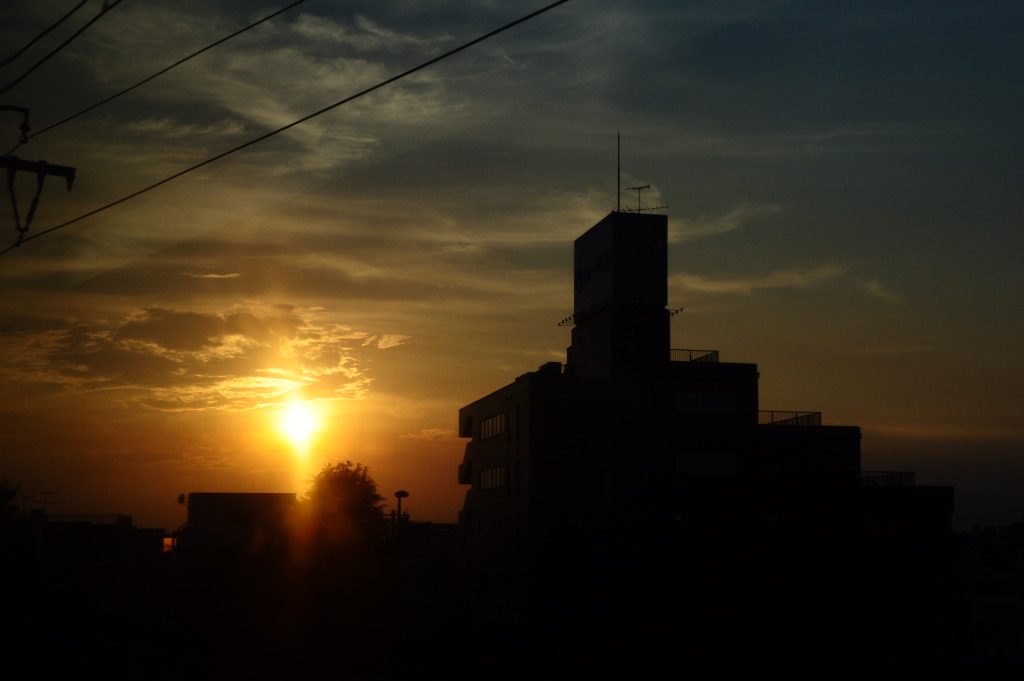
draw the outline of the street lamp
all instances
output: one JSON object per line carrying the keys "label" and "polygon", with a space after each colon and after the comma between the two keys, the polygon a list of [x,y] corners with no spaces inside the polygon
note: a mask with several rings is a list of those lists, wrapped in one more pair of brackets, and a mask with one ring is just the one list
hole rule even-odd
{"label": "street lamp", "polygon": [[401,505],[402,507],[402,499],[409,496],[409,492],[403,490],[399,490],[394,493],[394,495],[397,499],[397,515],[400,522],[402,514]]}

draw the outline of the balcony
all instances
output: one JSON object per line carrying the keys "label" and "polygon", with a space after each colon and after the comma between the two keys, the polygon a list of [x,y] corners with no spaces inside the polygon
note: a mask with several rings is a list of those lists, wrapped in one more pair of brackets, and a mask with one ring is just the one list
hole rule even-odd
{"label": "balcony", "polygon": [[702,362],[717,363],[719,360],[719,351],[715,350],[676,349],[675,349],[670,349],[670,360],[678,362]]}
{"label": "balcony", "polygon": [[802,426],[821,426],[821,412],[798,411],[759,410],[758,415],[758,421],[759,425],[779,425]]}

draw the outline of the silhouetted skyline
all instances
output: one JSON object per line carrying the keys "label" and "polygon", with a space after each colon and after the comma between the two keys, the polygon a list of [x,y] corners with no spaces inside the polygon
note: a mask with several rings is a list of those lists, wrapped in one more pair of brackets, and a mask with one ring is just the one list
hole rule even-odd
{"label": "silhouetted skyline", "polygon": [[[861,425],[864,469],[917,470],[918,483],[957,487],[957,527],[1019,520],[1024,466],[1019,251],[1021,112],[1019,81],[1021,9],[1001,3],[816,4],[574,0],[536,22],[119,208],[33,242],[1,258],[0,472],[28,492],[54,491],[63,512],[127,512],[141,525],[174,527],[183,520],[177,493],[206,491],[303,492],[323,462],[352,459],[370,466],[385,496],[407,488],[406,510],[419,519],[452,522],[463,498],[453,472],[462,456],[454,412],[527,369],[563,358],[570,332],[556,323],[572,311],[571,240],[615,206],[615,130],[622,129],[623,188],[650,183],[643,202],[669,207],[669,302],[677,346],[720,349],[724,359],[759,364],[764,403],[821,410],[827,423]],[[367,86],[536,8],[468,2],[356,6],[310,1],[106,107],[21,146],[16,155],[78,168],[74,192],[48,183],[34,223],[38,230],[69,219]],[[253,20],[249,3],[124,3],[5,96],[2,103],[30,107],[33,128],[42,128]],[[67,10],[59,3],[16,0],[0,8],[0,44],[19,45]],[[280,429],[278,415],[291,400],[318,400],[320,424],[303,444]],[[4,153],[17,141],[17,116],[2,114],[0,133]],[[5,196],[0,227],[14,241]],[[21,72],[19,61],[0,72],[3,82]]]}

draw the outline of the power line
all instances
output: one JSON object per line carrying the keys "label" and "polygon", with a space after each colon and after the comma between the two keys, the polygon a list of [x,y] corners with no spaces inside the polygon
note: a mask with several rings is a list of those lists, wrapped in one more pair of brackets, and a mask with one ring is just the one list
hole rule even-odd
{"label": "power line", "polygon": [[39,34],[18,51],[0,63],[0,68],[4,67],[16,59],[20,56],[42,38],[57,27],[76,12],[79,9],[86,4],[89,0],[83,0],[70,10],[62,17]]}
{"label": "power line", "polygon": [[118,98],[149,82],[180,65],[209,50],[273,18],[307,1],[305,0],[298,0],[283,8],[225,37],[218,40],[187,56],[134,84],[78,112],[44,128],[28,136],[28,140],[34,138]]}
{"label": "power line", "polygon": [[307,1],[305,0],[299,0],[225,37],[218,40],[170,65],[146,78],[78,112],[40,130],[30,135],[25,135],[12,149],[7,152],[9,156],[30,139],[42,134],[91,111],[151,81],[178,66],[205,52]]}
{"label": "power line", "polygon": [[[23,239],[20,243],[24,243],[70,225],[132,199],[171,181],[223,158],[269,138],[336,108],[417,72],[544,13],[569,1],[570,0],[557,0],[557,1],[470,41],[390,78],[290,123],[219,154],[126,196],[65,222]],[[13,244],[0,252],[1,256],[17,246]]]}
{"label": "power line", "polygon": [[109,5],[105,2],[99,14],[89,21],[70,37],[45,56],[15,80],[2,89],[0,89],[0,94],[5,93],[18,84],[29,75],[37,68],[54,56],[108,12],[118,5],[123,0],[113,0]]}

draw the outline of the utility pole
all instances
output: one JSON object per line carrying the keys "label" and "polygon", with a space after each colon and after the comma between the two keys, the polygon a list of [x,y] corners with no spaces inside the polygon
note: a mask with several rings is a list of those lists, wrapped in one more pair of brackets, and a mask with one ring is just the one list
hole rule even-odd
{"label": "utility pole", "polygon": [[66,503],[61,500],[52,500],[48,497],[54,492],[44,491],[40,491],[37,496],[42,497],[42,500],[36,502],[42,504],[44,513],[48,514],[50,505],[55,504]]}
{"label": "utility pole", "polygon": [[[28,161],[12,155],[0,157],[0,167],[7,170],[7,187],[14,219],[14,224],[17,235],[14,246],[19,246],[24,241],[33,219],[41,196],[46,176],[56,176],[65,178],[67,190],[71,191],[75,179],[76,169],[72,167],[52,164],[42,161]],[[15,177],[18,171],[36,174],[36,190],[22,224],[15,188]],[[29,110],[24,107],[9,105],[0,105],[0,112],[9,111],[22,114],[22,122],[20,126],[20,139],[17,146],[27,143],[29,130],[28,117]]]}

